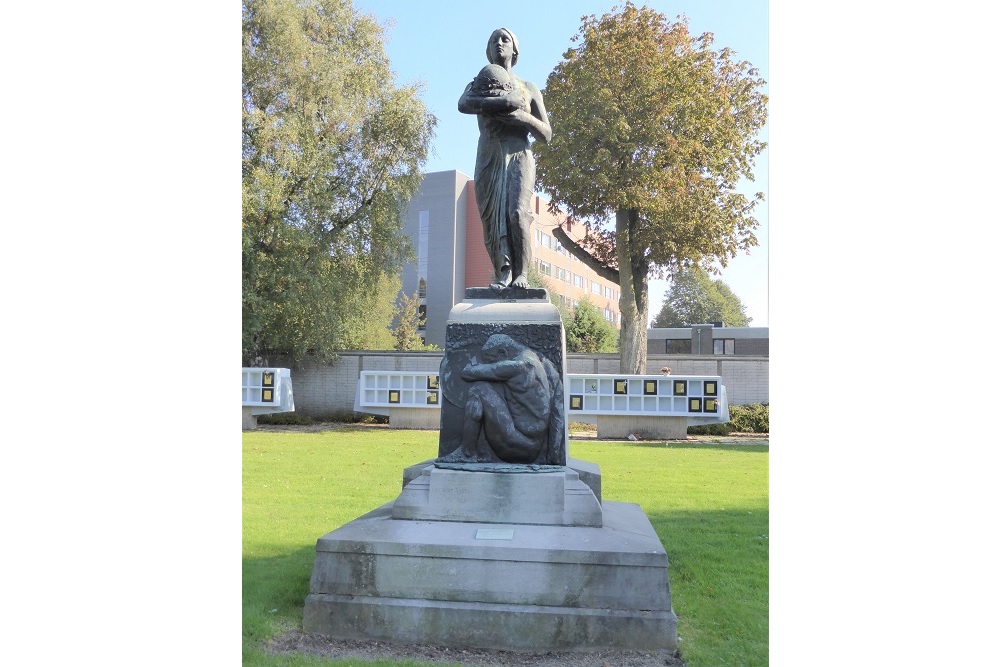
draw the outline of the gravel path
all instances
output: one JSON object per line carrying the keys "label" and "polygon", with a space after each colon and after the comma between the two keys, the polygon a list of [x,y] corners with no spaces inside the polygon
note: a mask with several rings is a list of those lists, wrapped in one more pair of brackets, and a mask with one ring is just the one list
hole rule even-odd
{"label": "gravel path", "polygon": [[321,636],[293,631],[279,637],[267,647],[272,654],[301,654],[337,659],[354,658],[368,660],[414,660],[433,664],[484,667],[684,667],[685,663],[676,653],[667,651],[647,652],[620,650],[607,650],[588,652],[550,652],[537,654],[498,650],[469,649],[393,644],[371,641],[336,640]]}

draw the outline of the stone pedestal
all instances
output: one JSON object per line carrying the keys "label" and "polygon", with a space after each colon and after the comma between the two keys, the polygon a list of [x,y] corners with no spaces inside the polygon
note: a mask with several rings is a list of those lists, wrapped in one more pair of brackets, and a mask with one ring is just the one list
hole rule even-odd
{"label": "stone pedestal", "polygon": [[687,438],[688,417],[629,415],[598,415],[596,419],[597,431],[597,437],[601,439],[626,439],[631,433],[643,439],[654,439],[683,440]]}
{"label": "stone pedestal", "polygon": [[552,466],[550,470],[538,472],[494,472],[441,469],[429,464],[420,475],[406,486],[393,505],[392,518],[403,519],[535,525],[602,526],[601,506],[591,489],[581,481],[578,473],[569,468]]}
{"label": "stone pedestal", "polygon": [[[396,500],[318,539],[303,629],[333,637],[431,645],[540,651],[621,648],[637,650],[675,650],[677,618],[672,609],[667,555],[643,510],[635,504],[602,501],[598,466],[566,458],[565,342],[561,319],[543,290],[513,290],[500,299],[488,289],[473,290],[451,312],[440,376],[443,396],[439,458],[408,467],[403,474],[403,489]],[[495,418],[498,413],[514,421],[544,414],[544,437],[522,440],[512,432],[513,447],[503,438],[510,423]],[[521,392],[544,393],[547,402],[515,406]],[[525,367],[535,374],[507,385],[507,378]],[[480,363],[496,376],[487,379]],[[502,363],[516,355],[518,365]]]}
{"label": "stone pedestal", "polygon": [[304,630],[341,638],[433,645],[534,651],[618,648],[641,650],[675,649],[677,620],[671,606],[667,556],[646,516],[638,505],[605,501],[601,528],[393,519],[391,503],[319,538],[303,623]]}
{"label": "stone pedestal", "polygon": [[[487,288],[466,289],[466,299],[452,308],[447,323],[445,353],[440,370],[440,381],[442,390],[439,458],[459,450],[466,418],[466,404],[473,382],[463,379],[462,372],[466,367],[484,363],[483,348],[494,335],[507,336],[526,348],[540,360],[549,376],[547,441],[536,458],[519,462],[552,465],[565,465],[568,435],[563,381],[566,371],[564,330],[558,309],[548,300],[546,289],[508,290],[506,298],[498,299],[497,294]],[[516,386],[520,382],[515,378],[508,386]],[[490,456],[489,448],[484,448],[483,456]]]}

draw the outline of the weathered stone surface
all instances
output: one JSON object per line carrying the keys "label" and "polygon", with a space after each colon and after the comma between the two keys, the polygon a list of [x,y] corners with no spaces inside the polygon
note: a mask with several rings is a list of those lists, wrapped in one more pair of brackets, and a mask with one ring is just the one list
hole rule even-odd
{"label": "weathered stone surface", "polygon": [[486,523],[400,520],[393,518],[390,503],[319,539],[304,619],[304,630],[341,638],[362,638],[449,646],[535,650],[562,650],[606,648],[667,649],[676,648],[676,617],[672,609],[665,551],[643,511],[635,504],[605,502],[603,527],[541,526]]}
{"label": "weathered stone surface", "polygon": [[398,519],[469,522],[487,522],[503,524],[602,526],[602,508],[597,498],[576,472],[566,467],[554,467],[553,471],[533,474],[512,472],[472,472],[427,466],[419,477],[407,484],[393,505],[392,517]]}
{"label": "weathered stone surface", "polygon": [[634,415],[598,415],[596,421],[598,438],[617,439],[626,439],[631,433],[642,439],[677,439],[682,440],[687,437],[688,417]]}
{"label": "weathered stone surface", "polygon": [[[577,473],[582,481],[591,489],[598,501],[602,501],[601,473],[598,464],[573,458],[568,458],[565,466]],[[434,465],[436,459],[430,459],[404,468],[402,478],[402,487],[420,476],[425,468]]]}

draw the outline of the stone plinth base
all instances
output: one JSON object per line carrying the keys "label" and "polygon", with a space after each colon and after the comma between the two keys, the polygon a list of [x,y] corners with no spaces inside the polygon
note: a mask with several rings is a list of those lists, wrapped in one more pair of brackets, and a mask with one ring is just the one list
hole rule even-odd
{"label": "stone plinth base", "polygon": [[612,415],[598,415],[596,419],[597,429],[597,437],[604,439],[626,439],[631,433],[642,439],[659,439],[682,440],[687,438],[687,417],[673,416]]}
{"label": "stone plinth base", "polygon": [[579,474],[570,468],[552,466],[552,471],[527,473],[477,472],[442,469],[431,465],[424,468],[420,476],[407,484],[393,505],[392,516],[396,519],[429,520],[460,522],[487,522],[501,524],[520,524],[586,526],[600,527],[602,522],[601,506],[591,489],[581,480]]}
{"label": "stone plinth base", "polygon": [[257,417],[251,412],[251,408],[243,405],[242,410],[242,431],[253,430],[257,427]]}
{"label": "stone plinth base", "polygon": [[[582,481],[589,487],[594,494],[598,502],[602,502],[602,489],[600,467],[594,463],[573,458],[568,458],[566,466],[577,473]],[[434,465],[435,459],[429,459],[420,463],[409,466],[404,469],[402,477],[402,488],[421,475],[426,467]]]}
{"label": "stone plinth base", "polygon": [[440,411],[436,409],[402,407],[402,408],[388,408],[389,428],[400,429],[438,430],[440,426]]}
{"label": "stone plinth base", "polygon": [[407,520],[393,519],[391,502],[319,539],[303,621],[304,631],[342,638],[459,647],[496,648],[531,651],[618,648],[638,650],[675,649],[677,619],[673,611],[667,573],[667,555],[640,506],[605,501],[603,527],[558,526]]}

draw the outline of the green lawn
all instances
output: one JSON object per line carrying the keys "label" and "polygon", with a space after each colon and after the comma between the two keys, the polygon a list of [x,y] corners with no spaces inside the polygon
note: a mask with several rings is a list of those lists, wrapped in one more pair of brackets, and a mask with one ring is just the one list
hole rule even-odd
{"label": "green lawn", "polygon": [[[650,519],[669,556],[673,604],[679,620],[680,650],[689,667],[762,667],[768,664],[768,446],[571,440],[569,456],[600,464],[604,499],[639,503]],[[413,661],[362,663],[356,659],[331,661],[302,657],[273,657],[261,651],[261,643],[287,629],[300,628],[316,538],[397,497],[404,467],[437,456],[437,431],[401,431],[359,426],[315,433],[244,432],[243,437],[243,661],[245,665],[369,665],[415,667],[425,664]]]}

